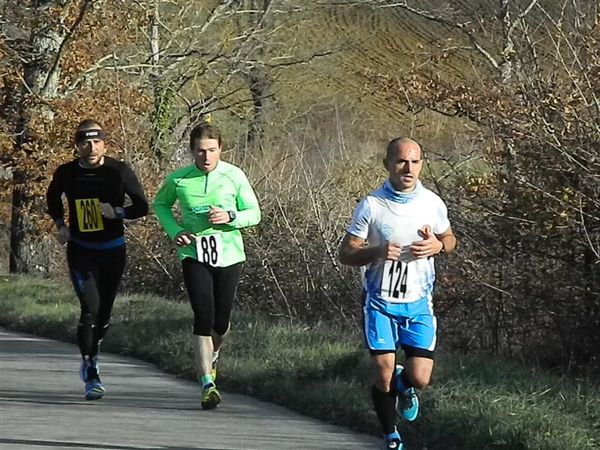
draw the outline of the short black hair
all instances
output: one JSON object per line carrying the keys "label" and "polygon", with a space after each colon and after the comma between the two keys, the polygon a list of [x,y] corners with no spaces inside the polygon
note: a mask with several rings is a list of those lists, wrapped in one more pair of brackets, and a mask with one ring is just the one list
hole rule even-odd
{"label": "short black hair", "polygon": [[97,121],[93,119],[89,118],[87,118],[80,122],[78,126],[77,127],[76,131],[81,131],[79,130],[98,128],[103,129],[103,126]]}

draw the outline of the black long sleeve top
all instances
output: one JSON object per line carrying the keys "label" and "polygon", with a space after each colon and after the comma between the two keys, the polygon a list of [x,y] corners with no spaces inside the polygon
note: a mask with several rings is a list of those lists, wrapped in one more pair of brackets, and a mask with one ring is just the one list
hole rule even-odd
{"label": "black long sleeve top", "polygon": [[68,223],[72,239],[76,241],[95,243],[102,243],[114,241],[124,237],[123,218],[109,219],[102,216],[99,207],[99,203],[108,203],[114,207],[124,207],[125,193],[131,200],[131,205],[124,208],[124,219],[133,219],[145,216],[148,212],[148,204],[142,187],[132,169],[121,161],[105,156],[103,164],[96,168],[85,168],[80,165],[78,159],[59,166],[54,173],[46,195],[48,209],[48,213],[57,224],[64,223],[64,211],[62,199],[62,193],[67,197],[69,213]]}

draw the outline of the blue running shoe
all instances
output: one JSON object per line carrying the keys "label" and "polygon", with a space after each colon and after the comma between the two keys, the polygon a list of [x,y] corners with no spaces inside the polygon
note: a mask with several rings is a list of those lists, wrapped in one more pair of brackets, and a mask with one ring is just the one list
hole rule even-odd
{"label": "blue running shoe", "polygon": [[[403,417],[407,421],[411,422],[417,419],[419,411],[419,400],[415,390],[413,387],[410,388],[401,392],[401,389],[398,389],[398,384],[396,381],[396,386],[398,393],[398,400],[397,407],[399,415]],[[404,368],[401,365],[397,365],[395,371],[396,380],[400,380],[400,374]]]}
{"label": "blue running shoe", "polygon": [[97,373],[99,374],[99,372],[98,357],[96,356],[92,358],[91,359],[90,361],[87,365],[85,360],[82,360],[80,367],[80,377],[81,381],[85,382],[88,378],[88,367],[94,367]]}
{"label": "blue running shoe", "polygon": [[419,401],[418,397],[414,388],[410,388],[403,394],[398,394],[399,405],[399,412],[404,419],[410,422],[414,421],[417,419],[419,411]]}
{"label": "blue running shoe", "polygon": [[86,382],[85,387],[85,400],[97,400],[103,398],[106,392],[104,387],[100,381],[96,379],[89,382]]}
{"label": "blue running shoe", "polygon": [[393,449],[394,450],[404,450],[405,447],[400,439],[393,439],[385,442],[385,446],[383,448],[387,450]]}
{"label": "blue running shoe", "polygon": [[99,377],[96,369],[92,366],[93,367],[87,367],[87,379],[85,383],[85,390],[84,395],[86,400],[94,400],[101,399],[105,395],[106,391]]}

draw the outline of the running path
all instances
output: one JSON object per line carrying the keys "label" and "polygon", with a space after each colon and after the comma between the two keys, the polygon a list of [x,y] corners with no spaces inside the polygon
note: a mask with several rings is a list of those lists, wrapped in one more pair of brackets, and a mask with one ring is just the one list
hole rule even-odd
{"label": "running path", "polygon": [[213,411],[202,411],[197,385],[162,372],[152,365],[128,358],[105,354],[101,355],[101,376],[109,392],[103,400],[91,402],[83,400],[82,392],[83,384],[78,378],[79,361],[77,348],[73,345],[8,331],[0,327],[0,450],[108,449],[125,450],[150,449],[261,449],[379,449],[378,439],[308,418],[281,407],[238,394],[224,393],[223,404]]}

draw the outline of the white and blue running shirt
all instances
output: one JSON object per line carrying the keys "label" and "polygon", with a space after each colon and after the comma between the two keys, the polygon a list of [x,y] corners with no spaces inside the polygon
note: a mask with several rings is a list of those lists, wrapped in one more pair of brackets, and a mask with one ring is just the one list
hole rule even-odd
{"label": "white and blue running shirt", "polygon": [[363,267],[363,282],[368,298],[394,303],[410,303],[426,299],[431,301],[435,277],[434,258],[426,258],[416,259],[409,250],[411,243],[423,239],[417,232],[428,224],[435,234],[441,234],[450,228],[446,206],[439,196],[425,187],[418,181],[413,191],[407,193],[396,191],[388,179],[382,186],[365,197],[356,207],[348,233],[365,240],[372,246],[377,246],[386,241],[402,245],[401,255],[398,261],[376,261]]}

